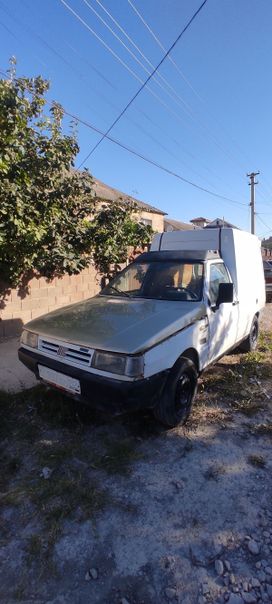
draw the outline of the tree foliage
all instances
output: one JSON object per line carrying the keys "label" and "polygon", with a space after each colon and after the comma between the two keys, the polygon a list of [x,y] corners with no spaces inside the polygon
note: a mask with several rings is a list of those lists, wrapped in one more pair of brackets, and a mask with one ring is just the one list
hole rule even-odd
{"label": "tree foliage", "polygon": [[0,278],[10,286],[20,285],[35,274],[51,278],[65,274],[77,273],[94,260],[99,271],[109,274],[111,264],[117,264],[125,259],[127,246],[149,240],[151,232],[133,218],[134,209],[121,202],[108,206],[100,203],[94,195],[92,178],[87,169],[80,172],[74,169],[75,159],[79,149],[74,128],[68,135],[63,133],[63,108],[58,104],[53,104],[47,113],[45,96],[50,84],[40,76],[35,78],[17,77],[12,66],[8,78],[0,80],[0,127],[1,131],[0,148]]}
{"label": "tree foliage", "polygon": [[152,235],[152,228],[136,221],[135,216],[137,209],[136,205],[132,203],[129,204],[121,199],[111,204],[103,204],[99,212],[96,213],[95,217],[90,226],[93,254],[93,258],[96,266],[101,273],[109,278],[120,269],[120,264],[126,261],[128,254],[128,247],[140,246],[149,242]]}

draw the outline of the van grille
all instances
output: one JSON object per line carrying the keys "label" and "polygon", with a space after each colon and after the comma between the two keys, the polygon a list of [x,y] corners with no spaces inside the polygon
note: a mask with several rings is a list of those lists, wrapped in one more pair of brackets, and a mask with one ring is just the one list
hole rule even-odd
{"label": "van grille", "polygon": [[75,364],[83,367],[84,366],[88,367],[90,366],[93,353],[93,350],[85,347],[77,346],[78,345],[64,343],[41,338],[39,338],[39,350],[48,356],[53,357],[65,362],[71,362],[71,364]]}

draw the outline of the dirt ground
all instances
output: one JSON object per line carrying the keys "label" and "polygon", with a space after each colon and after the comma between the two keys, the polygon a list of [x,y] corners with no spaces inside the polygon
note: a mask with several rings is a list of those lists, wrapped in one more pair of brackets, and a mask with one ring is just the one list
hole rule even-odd
{"label": "dirt ground", "polygon": [[182,604],[229,603],[272,603],[272,304],[268,304],[262,319],[263,331],[257,352],[246,355],[237,354],[226,356],[201,377],[197,399],[191,417],[185,427],[165,431],[149,414],[136,414],[114,418],[97,415],[60,394],[40,386],[17,394],[1,393],[0,526],[0,603],[7,604],[165,604],[169,602]]}

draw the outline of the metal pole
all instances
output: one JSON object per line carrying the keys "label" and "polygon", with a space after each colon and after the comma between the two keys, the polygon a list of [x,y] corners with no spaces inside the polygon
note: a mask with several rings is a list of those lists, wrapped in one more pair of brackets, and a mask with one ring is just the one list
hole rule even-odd
{"label": "metal pole", "polygon": [[251,188],[251,200],[249,206],[250,204],[251,212],[251,233],[255,235],[255,185],[259,183],[253,179],[261,172],[255,172],[257,173],[252,172],[252,173],[246,175],[250,178],[250,182],[249,185]]}

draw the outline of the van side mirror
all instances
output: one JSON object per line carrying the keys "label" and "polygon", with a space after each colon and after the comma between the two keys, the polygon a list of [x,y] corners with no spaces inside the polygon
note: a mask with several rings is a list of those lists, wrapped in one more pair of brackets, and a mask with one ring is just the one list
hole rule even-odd
{"label": "van side mirror", "polygon": [[218,307],[220,304],[225,303],[232,303],[234,294],[233,289],[233,283],[220,283],[219,285],[218,296],[216,306]]}

